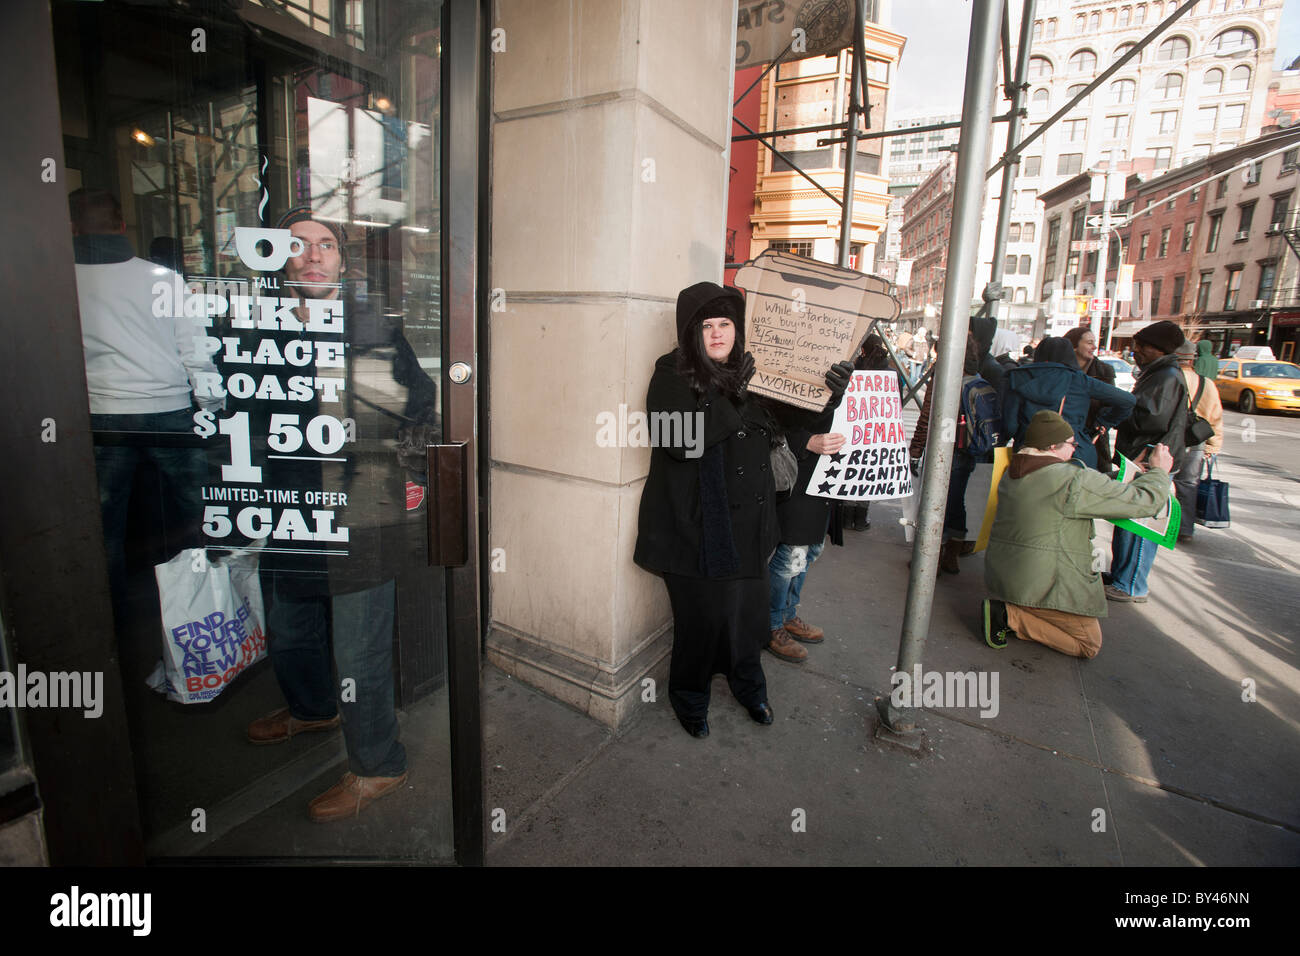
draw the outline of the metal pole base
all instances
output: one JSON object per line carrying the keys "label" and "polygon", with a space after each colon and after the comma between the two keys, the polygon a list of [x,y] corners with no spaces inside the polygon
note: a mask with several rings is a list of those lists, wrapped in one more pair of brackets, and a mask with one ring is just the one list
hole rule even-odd
{"label": "metal pole base", "polygon": [[876,700],[876,706],[879,718],[873,737],[878,742],[893,745],[912,753],[923,753],[927,750],[925,732],[916,725],[915,712],[913,708],[895,708],[887,697]]}

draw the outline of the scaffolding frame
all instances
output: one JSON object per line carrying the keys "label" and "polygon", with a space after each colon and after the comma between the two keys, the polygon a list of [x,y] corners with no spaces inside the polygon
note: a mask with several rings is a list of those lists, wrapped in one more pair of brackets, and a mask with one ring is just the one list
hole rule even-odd
{"label": "scaffolding frame", "polygon": [[[961,123],[932,124],[921,131],[961,127],[951,225],[948,279],[945,286],[938,355],[916,383],[908,381],[904,399],[918,402],[918,390],[933,377],[932,421],[941,425],[930,428],[905,609],[895,672],[910,673],[920,665],[929,626],[953,449],[941,411],[957,407],[981,225],[983,182],[1002,170],[991,277],[982,294],[983,305],[975,315],[996,318],[994,305],[1004,297],[1001,285],[1016,173],[1021,153],[1189,11],[1198,0],[1186,0],[1054,114],[1021,140],[1019,126],[1027,114],[1025,104],[1036,0],[1023,0],[1014,75],[1011,61],[1009,3],[1014,0],[973,0]],[[871,132],[858,129],[857,116],[861,112],[870,126],[865,69],[863,0],[854,0],[856,27],[853,46],[849,108],[844,123],[757,133],[733,115],[733,121],[746,131],[731,142],[756,140],[841,207],[840,266],[847,266],[852,216],[857,140],[913,134],[917,129]],[[847,151],[842,199],[835,197],[769,141],[783,135],[842,130]],[[896,706],[890,697],[878,700],[879,733],[913,749],[921,745],[915,706]],[[991,123],[1008,121],[1006,147],[1000,159],[986,172],[982,167],[988,152]],[[1000,51],[1003,93],[1012,105],[1002,117],[991,114]],[[791,51],[790,43],[733,103],[733,110]],[[881,335],[892,361],[901,371],[902,365],[887,339]],[[868,333],[875,332],[881,320],[873,320]]]}

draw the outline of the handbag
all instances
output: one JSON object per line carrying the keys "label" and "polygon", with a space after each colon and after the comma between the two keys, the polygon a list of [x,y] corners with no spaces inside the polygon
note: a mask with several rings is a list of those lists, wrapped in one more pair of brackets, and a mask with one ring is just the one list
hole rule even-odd
{"label": "handbag", "polygon": [[1214,436],[1215,431],[1212,425],[1204,418],[1195,412],[1205,388],[1205,377],[1198,375],[1199,385],[1194,398],[1189,407],[1189,417],[1184,436],[1185,445],[1189,448],[1203,443]]}
{"label": "handbag", "polygon": [[798,463],[784,436],[777,443],[771,446],[770,455],[770,465],[775,485],[776,492],[781,493],[791,492],[797,479],[798,469]]}
{"label": "handbag", "polygon": [[1203,469],[1204,476],[1199,478],[1197,488],[1196,513],[1196,523],[1209,528],[1226,528],[1230,526],[1229,500],[1229,483],[1213,478],[1213,469],[1218,457],[1213,456],[1205,460]]}

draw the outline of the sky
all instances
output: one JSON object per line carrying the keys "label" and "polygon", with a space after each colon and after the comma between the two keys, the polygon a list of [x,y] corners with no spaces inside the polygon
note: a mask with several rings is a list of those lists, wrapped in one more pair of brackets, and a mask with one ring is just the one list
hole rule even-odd
{"label": "sky", "polygon": [[[971,0],[896,0],[892,5],[892,22],[888,28],[908,38],[891,92],[890,118],[960,112],[964,80],[966,51],[970,22]],[[1281,69],[1300,54],[1300,0],[1288,0],[1283,7],[1275,69]]]}

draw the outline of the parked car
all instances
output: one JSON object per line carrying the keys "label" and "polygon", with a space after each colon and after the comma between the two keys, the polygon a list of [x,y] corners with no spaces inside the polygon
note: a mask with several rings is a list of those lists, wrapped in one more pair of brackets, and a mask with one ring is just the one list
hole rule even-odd
{"label": "parked car", "polygon": [[1223,404],[1235,403],[1240,412],[1250,414],[1258,408],[1291,411],[1300,411],[1300,366],[1290,363],[1274,361],[1244,361],[1233,358],[1222,361],[1216,383]]}
{"label": "parked car", "polygon": [[1135,383],[1135,377],[1131,366],[1122,359],[1115,357],[1101,357],[1100,360],[1112,366],[1116,372],[1115,387],[1125,391],[1131,391]]}

